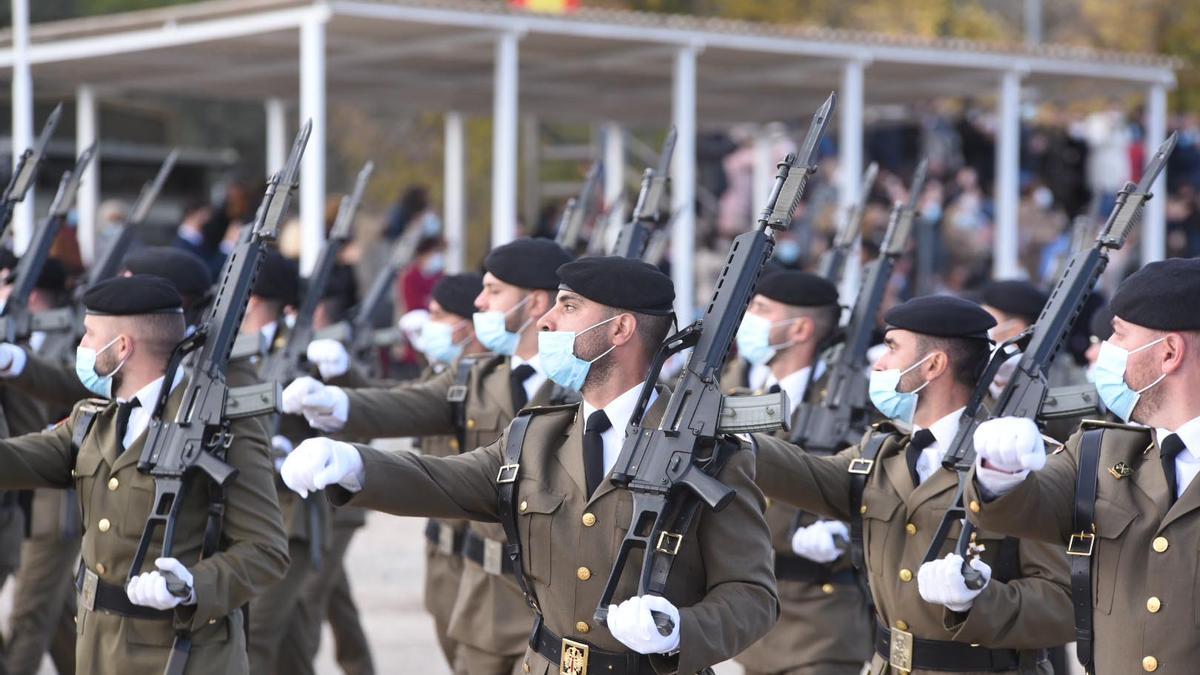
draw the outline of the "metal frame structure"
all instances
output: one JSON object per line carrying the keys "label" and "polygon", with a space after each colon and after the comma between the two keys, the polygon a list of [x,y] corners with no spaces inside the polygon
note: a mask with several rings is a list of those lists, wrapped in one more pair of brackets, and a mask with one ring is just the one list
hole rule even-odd
{"label": "metal frame structure", "polygon": [[[672,172],[675,217],[671,261],[677,283],[681,321],[691,318],[695,214],[695,138],[701,127],[802,118],[832,89],[839,89],[840,204],[854,203],[862,168],[864,108],[868,105],[922,101],[948,95],[994,98],[998,108],[995,275],[1004,278],[1017,273],[1018,116],[1022,99],[1051,100],[1137,93],[1147,98],[1147,146],[1157,147],[1166,133],[1166,97],[1181,63],[1161,56],[1110,53],[1077,48],[1012,46],[593,9],[562,15],[540,14],[472,0],[212,0],[181,6],[41,24],[0,33],[0,71],[12,73],[14,143],[32,134],[31,105],[31,75],[43,95],[77,95],[80,143],[99,137],[96,100],[152,92],[228,98],[258,97],[266,106],[268,167],[278,166],[286,134],[287,106],[297,100],[301,116],[315,120],[301,181],[302,267],[309,270],[322,239],[327,100],[332,96],[384,108],[446,111],[445,213],[451,269],[461,269],[465,225],[464,115],[489,115],[493,118],[492,244],[501,244],[516,235],[519,115],[603,123],[607,156],[623,152],[623,126],[675,124],[680,137]],[[1156,260],[1165,252],[1165,200],[1153,200],[1148,210],[1142,258]],[[80,204],[95,203],[96,180],[87,181]],[[93,227],[93,215],[81,211],[81,230]],[[606,194],[614,195],[621,176],[607,181]]]}

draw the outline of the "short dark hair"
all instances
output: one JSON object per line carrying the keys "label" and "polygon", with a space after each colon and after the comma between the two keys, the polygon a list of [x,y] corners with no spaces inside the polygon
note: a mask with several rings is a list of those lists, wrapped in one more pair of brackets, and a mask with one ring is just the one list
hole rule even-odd
{"label": "short dark hair", "polygon": [[820,350],[825,347],[838,326],[841,315],[841,307],[837,305],[826,305],[824,306],[799,307],[791,306],[791,316],[798,318],[802,317],[811,319],[814,324],[814,341]]}
{"label": "short dark hair", "polygon": [[917,334],[919,350],[925,355],[933,351],[942,351],[947,354],[949,361],[949,369],[956,383],[971,388],[975,386],[985,370],[991,350],[991,343],[985,340],[970,338],[944,337]]}
{"label": "short dark hair", "polygon": [[666,338],[672,326],[674,319],[674,315],[652,315],[611,307],[605,306],[606,311],[605,315],[606,319],[623,314],[630,314],[635,318],[636,330],[639,340],[642,344],[645,356],[649,360],[653,358]]}
{"label": "short dark hair", "polygon": [[178,344],[183,340],[186,330],[184,315],[180,313],[162,313],[125,317],[121,317],[125,329],[134,336],[141,347],[163,361],[164,365]]}

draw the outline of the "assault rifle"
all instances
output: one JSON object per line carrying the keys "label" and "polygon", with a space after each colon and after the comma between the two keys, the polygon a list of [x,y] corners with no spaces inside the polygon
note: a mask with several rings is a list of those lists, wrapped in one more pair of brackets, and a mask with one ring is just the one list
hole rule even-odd
{"label": "assault rifle", "polygon": [[[673,561],[701,503],[718,512],[734,498],[734,491],[714,477],[731,450],[728,434],[777,429],[786,425],[787,398],[783,392],[757,397],[724,398],[719,387],[720,374],[761,273],[773,252],[775,232],[788,229],[809,177],[816,169],[818,145],[834,107],[835,95],[831,94],[814,116],[798,158],[792,153],[781,163],[767,206],[754,229],[735,238],[712,300],[701,320],[668,337],[654,358],[626,432],[622,449],[609,480],[633,494],[632,523],[622,542],[593,618],[602,624],[607,618],[607,610],[632,550],[639,547],[644,553],[639,583],[639,595],[664,593]],[[648,426],[643,418],[666,359],[691,347],[692,351],[657,428]],[[661,633],[670,634],[671,620],[659,612],[654,618]]]}
{"label": "assault rifle", "polygon": [[[236,478],[237,470],[224,461],[225,452],[235,440],[231,426],[234,419],[276,411],[273,399],[269,407],[248,405],[254,394],[230,389],[226,382],[229,360],[263,258],[286,214],[312,126],[308,121],[296,137],[284,168],[269,180],[250,235],[232,251],[209,314],[205,321],[176,347],[167,365],[163,386],[156,401],[137,469],[155,480],[154,502],[128,573],[129,580],[140,573],[154,536],[162,529],[161,557],[171,557],[177,516],[184,499],[184,479],[190,472],[201,471],[210,478],[220,492]],[[184,359],[191,357],[191,378],[183,384],[182,402],[173,419],[163,418],[172,383]],[[219,543],[221,507],[213,502],[201,557],[215,553]],[[187,593],[173,576],[168,574],[168,586],[174,592]],[[279,384],[266,383],[277,396]],[[264,385],[251,385],[248,389],[261,391]]]}
{"label": "assault rifle", "polygon": [[96,144],[82,151],[73,168],[62,176],[57,193],[42,224],[35,232],[28,248],[19,260],[13,275],[13,287],[0,313],[0,341],[14,343],[28,340],[33,331],[57,332],[70,329],[72,325],[70,314],[41,313],[36,315],[30,311],[29,300],[55,240],[71,209],[80,183],[80,178],[95,154]]}
{"label": "assault rifle", "polygon": [[836,285],[842,278],[845,266],[861,230],[861,225],[870,193],[873,188],[878,171],[878,163],[871,162],[863,175],[859,201],[854,205],[836,234],[831,248],[822,257],[819,264],[818,274]]}
{"label": "assault rifle", "polygon": [[965,518],[963,499],[968,474],[975,461],[974,434],[979,425],[990,418],[1012,416],[1040,420],[1050,390],[1047,381],[1047,374],[1057,353],[1063,345],[1102,272],[1108,264],[1111,251],[1122,248],[1131,230],[1140,222],[1144,205],[1151,197],[1149,190],[1164,167],[1176,144],[1176,134],[1172,134],[1156,151],[1138,184],[1127,183],[1118,195],[1114,209],[1091,247],[1071,255],[1036,323],[1024,333],[1013,338],[1009,343],[1025,343],[1018,364],[992,411],[983,404],[990,385],[1001,364],[1009,358],[1004,348],[995,350],[960,420],[957,433],[942,462],[943,466],[958,472],[959,480],[955,496],[936,533],[925,557],[926,562],[937,559],[952,526],[961,520],[964,524],[954,550],[963,557],[963,574],[969,588],[980,589],[984,582],[979,572],[967,563],[973,552],[975,528]]}
{"label": "assault rifle", "polygon": [[374,169],[373,162],[368,161],[358,174],[353,192],[342,198],[333,226],[308,279],[304,296],[296,314],[295,321],[287,332],[286,342],[281,348],[268,355],[259,373],[261,379],[265,382],[287,383],[294,379],[304,360],[307,347],[314,337],[314,318],[325,289],[331,278],[341,253],[351,237],[351,230],[366,188]]}
{"label": "assault rifle", "polygon": [[630,221],[622,227],[611,255],[629,258],[642,258],[653,235],[661,230],[668,217],[664,203],[669,176],[670,165],[677,137],[677,131],[673,126],[665,139],[656,168],[647,168],[643,175],[640,191]]}
{"label": "assault rifle", "polygon": [[845,333],[845,340],[833,349],[828,359],[828,375],[825,398],[818,404],[803,403],[798,407],[792,442],[810,452],[832,454],[859,441],[867,425],[871,409],[868,396],[867,355],[876,326],[878,313],[896,262],[906,249],[913,223],[918,196],[923,188],[927,165],[924,160],[917,166],[907,203],[897,202],[892,211],[888,227],[878,256],[867,273],[856,299]]}
{"label": "assault rifle", "polygon": [[13,217],[17,203],[21,202],[34,184],[38,169],[45,156],[46,147],[58,124],[63,106],[59,104],[54,109],[44,124],[43,128],[33,147],[25,150],[17,159],[9,182],[4,191],[0,196],[0,237],[5,233]]}
{"label": "assault rifle", "polygon": [[116,275],[132,243],[135,228],[144,223],[152,206],[158,197],[177,161],[180,152],[176,149],[169,153],[161,165],[154,179],[144,184],[138,196],[121,227],[120,234],[108,247],[101,258],[95,262],[88,274],[86,288]]}
{"label": "assault rifle", "polygon": [[578,251],[584,225],[594,220],[601,211],[603,199],[601,192],[605,168],[602,162],[597,160],[591,166],[578,196],[569,199],[562,212],[556,235],[556,242],[573,254]]}

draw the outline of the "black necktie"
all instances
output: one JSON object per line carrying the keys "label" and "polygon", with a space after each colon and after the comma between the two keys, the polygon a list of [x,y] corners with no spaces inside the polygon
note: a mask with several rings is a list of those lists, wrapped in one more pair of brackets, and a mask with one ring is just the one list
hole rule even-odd
{"label": "black necktie", "polygon": [[510,374],[510,384],[514,411],[519,411],[524,407],[528,401],[528,397],[524,386],[524,382],[535,373],[534,368],[527,364],[523,364],[513,369]]}
{"label": "black necktie", "polygon": [[781,392],[781,386],[777,383],[772,385],[768,389],[767,394],[773,394]]}
{"label": "black necktie", "polygon": [[1178,454],[1187,447],[1177,434],[1171,433],[1162,440],[1160,447],[1160,457],[1167,482],[1170,499],[1170,504],[1174,504],[1178,497],[1176,466],[1175,460]]}
{"label": "black necktie", "polygon": [[917,464],[923,450],[934,444],[936,440],[932,432],[927,429],[921,429],[913,434],[907,447],[906,452],[906,462],[914,487],[920,485],[920,478],[917,469]]}
{"label": "black necktie", "polygon": [[123,449],[125,447],[124,440],[125,434],[127,433],[130,415],[134,409],[140,406],[140,401],[136,398],[129,401],[118,403],[116,419],[116,436],[118,445]]}
{"label": "black necktie", "polygon": [[586,421],[583,442],[583,455],[586,487],[588,496],[592,495],[600,484],[604,476],[604,448],[601,434],[612,427],[611,421],[603,410],[597,410],[590,415]]}

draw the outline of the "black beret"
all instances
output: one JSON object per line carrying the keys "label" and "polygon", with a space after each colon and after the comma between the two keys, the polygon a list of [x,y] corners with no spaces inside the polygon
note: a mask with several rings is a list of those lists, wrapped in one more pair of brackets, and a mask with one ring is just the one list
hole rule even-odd
{"label": "black beret", "polygon": [[151,275],[136,275],[127,277],[117,276],[97,283],[86,291],[83,300],[87,313],[102,316],[130,316],[154,314],[182,314],[182,300],[174,285],[166,279]]}
{"label": "black beret", "polygon": [[357,291],[357,285],[353,270],[349,265],[337,264],[333,268],[322,293],[322,299],[335,299],[342,300],[349,304],[353,304]]}
{"label": "black beret", "polygon": [[1089,323],[1089,327],[1090,335],[1098,338],[1102,340],[1106,340],[1110,339],[1113,333],[1113,329],[1111,323],[1113,316],[1109,306],[1105,305],[1095,310],[1092,314]]}
{"label": "black beret", "polygon": [[557,274],[562,282],[562,288],[573,291],[586,298],[606,306],[650,315],[663,316],[672,314],[675,295],[672,279],[654,266],[638,260],[616,256],[583,258],[558,267]]}
{"label": "black beret", "polygon": [[296,261],[287,258],[273,250],[268,250],[264,255],[261,268],[251,294],[270,300],[278,301],[288,305],[296,306],[299,302],[300,287],[298,265]]}
{"label": "black beret", "polygon": [[536,238],[516,240],[493,249],[484,259],[484,269],[506,283],[522,288],[530,289],[555,290],[560,282],[556,272],[561,266],[572,261],[574,257],[553,240]]}
{"label": "black beret", "polygon": [[931,295],[912,299],[894,307],[883,316],[888,329],[904,329],[920,334],[941,337],[988,339],[987,331],[996,325],[995,319],[978,304],[958,297],[946,295]]}
{"label": "black beret", "polygon": [[470,318],[476,310],[474,302],[476,298],[482,291],[482,276],[475,273],[465,273],[446,276],[439,280],[432,290],[432,298],[438,302],[446,311],[461,317]]}
{"label": "black beret", "polygon": [[212,276],[208,266],[198,255],[184,249],[168,246],[150,246],[137,249],[127,254],[123,262],[124,269],[133,274],[148,274],[166,279],[173,283],[182,295],[193,297],[201,296],[209,292],[213,284]]}
{"label": "black beret", "polygon": [[15,268],[19,261],[18,257],[8,248],[0,248],[0,268],[12,270]]}
{"label": "black beret", "polygon": [[67,271],[63,262],[56,258],[48,258],[44,263],[43,267],[36,282],[35,287],[39,289],[54,292],[61,292],[66,290]]}
{"label": "black beret", "polygon": [[806,271],[769,271],[758,282],[756,293],[785,304],[800,307],[818,307],[838,304],[838,291],[835,285],[823,277]]}
{"label": "black beret", "polygon": [[982,304],[990,306],[1006,314],[1016,316],[1031,324],[1036,322],[1048,299],[1048,294],[1030,282],[1022,280],[993,281],[983,288],[979,298]]}
{"label": "black beret", "polygon": [[1171,331],[1189,331],[1200,330],[1200,313],[1194,310],[1196,300],[1200,295],[1200,258],[1173,258],[1147,264],[1120,284],[1111,301],[1110,308],[1114,315],[1133,324],[1154,330]]}

